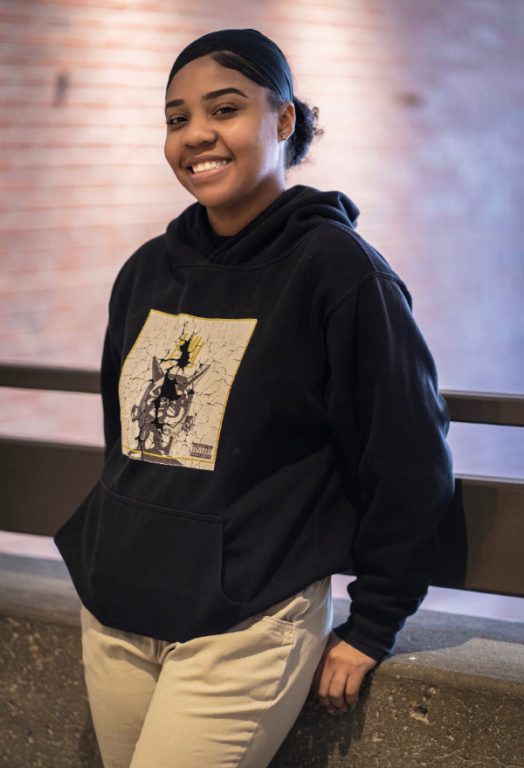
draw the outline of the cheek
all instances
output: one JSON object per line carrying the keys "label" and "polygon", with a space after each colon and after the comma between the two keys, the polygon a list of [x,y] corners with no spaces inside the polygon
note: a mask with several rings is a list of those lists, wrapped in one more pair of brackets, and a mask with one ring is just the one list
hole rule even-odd
{"label": "cheek", "polygon": [[242,156],[243,160],[250,165],[251,169],[255,166],[263,172],[273,167],[278,156],[278,146],[275,141],[274,126],[262,120],[258,125],[254,125],[249,133],[244,133],[238,136],[235,142],[235,153],[238,157]]}
{"label": "cheek", "polygon": [[165,140],[164,147],[164,155],[167,161],[170,165],[174,164],[174,156],[176,153],[174,144],[172,136],[168,135]]}
{"label": "cheek", "polygon": [[264,158],[265,164],[273,167],[278,160],[279,153],[278,128],[276,118],[273,114],[266,116],[265,120],[261,121],[258,140],[261,148],[261,154]]}
{"label": "cheek", "polygon": [[175,175],[180,182],[183,183],[183,175],[180,169],[180,154],[178,145],[173,135],[167,135],[164,145],[164,156]]}

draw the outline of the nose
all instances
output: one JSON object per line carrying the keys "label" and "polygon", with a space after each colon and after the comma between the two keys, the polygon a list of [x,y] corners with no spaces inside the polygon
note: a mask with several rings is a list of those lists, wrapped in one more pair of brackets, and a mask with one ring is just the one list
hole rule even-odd
{"label": "nose", "polygon": [[208,145],[213,144],[216,140],[216,131],[205,116],[200,117],[193,115],[187,125],[184,134],[184,143],[189,147],[195,147],[204,144]]}

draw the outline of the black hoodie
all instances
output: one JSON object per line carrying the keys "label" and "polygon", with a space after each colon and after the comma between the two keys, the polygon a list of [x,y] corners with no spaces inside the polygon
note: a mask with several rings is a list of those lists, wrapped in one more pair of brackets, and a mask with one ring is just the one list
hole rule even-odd
{"label": "black hoodie", "polygon": [[165,640],[180,641],[224,630],[286,598],[326,575],[351,570],[357,577],[350,587],[351,609],[348,621],[334,630],[340,637],[378,661],[391,652],[397,632],[425,595],[433,571],[436,530],[454,489],[447,441],[448,413],[438,390],[434,361],[412,316],[409,291],[382,256],[353,231],[358,210],[345,195],[298,185],[286,191],[237,235],[217,239],[209,227],[205,208],[196,202],[170,223],[165,234],[145,243],[123,266],[113,288],[102,366],[106,461],[100,481],[55,538],[83,603],[105,625]]}

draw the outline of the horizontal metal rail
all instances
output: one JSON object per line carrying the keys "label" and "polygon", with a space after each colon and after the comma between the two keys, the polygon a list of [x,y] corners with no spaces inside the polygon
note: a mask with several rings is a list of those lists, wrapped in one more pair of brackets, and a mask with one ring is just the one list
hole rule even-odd
{"label": "horizontal metal rail", "polygon": [[[453,503],[441,526],[442,569],[433,582],[437,585],[470,590],[524,596],[524,561],[521,556],[520,543],[524,538],[524,481],[516,479],[458,475]],[[0,436],[0,483],[2,487],[3,502],[0,508],[0,529],[51,536],[78,505],[99,477],[103,462],[102,448],[70,444],[5,437]],[[64,367],[47,367],[3,362],[0,366],[0,386],[65,392],[96,393],[100,391],[99,371]],[[440,393],[448,404],[452,421],[515,426],[524,426],[524,396],[444,390]]]}
{"label": "horizontal metal rail", "polygon": [[524,395],[475,392],[448,390],[441,390],[440,394],[445,398],[449,408],[451,421],[461,422],[515,426],[524,426]]}
{"label": "horizontal metal rail", "polygon": [[87,393],[92,393],[96,394],[100,392],[100,376],[98,370],[63,367],[39,366],[26,364],[0,363],[0,386],[4,387]]}
{"label": "horizontal metal rail", "polygon": [[[449,390],[440,390],[448,405],[452,421],[510,426],[524,426],[524,395],[512,394],[472,392]],[[27,364],[9,363],[0,363],[0,387],[27,388],[32,389],[90,393],[100,393],[99,371],[86,369],[63,367],[46,367]]]}
{"label": "horizontal metal rail", "polygon": [[[504,479],[458,476],[454,498],[441,527],[441,568],[433,583],[438,586],[524,597],[524,562],[521,551],[521,543],[524,539],[524,481]],[[2,503],[0,507],[0,530],[52,536],[84,499],[99,477],[103,463],[103,450],[97,447],[0,437],[0,481],[2,488]]]}

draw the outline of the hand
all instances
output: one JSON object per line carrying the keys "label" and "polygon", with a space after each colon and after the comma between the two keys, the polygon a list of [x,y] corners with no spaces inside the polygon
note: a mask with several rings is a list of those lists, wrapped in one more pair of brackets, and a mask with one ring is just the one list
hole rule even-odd
{"label": "hand", "polygon": [[346,711],[349,706],[357,702],[360,688],[366,674],[377,665],[376,661],[344,641],[332,632],[314,676],[311,689],[318,699],[320,704],[331,714]]}

